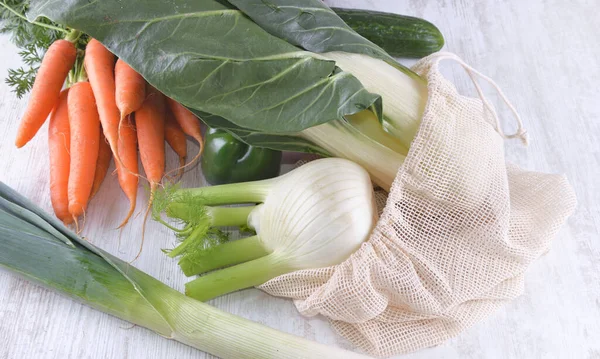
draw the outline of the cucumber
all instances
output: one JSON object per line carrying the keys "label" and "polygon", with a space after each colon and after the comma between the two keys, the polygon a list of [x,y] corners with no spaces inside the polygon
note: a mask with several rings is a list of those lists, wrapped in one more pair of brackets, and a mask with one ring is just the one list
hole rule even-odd
{"label": "cucumber", "polygon": [[399,57],[420,58],[440,50],[444,44],[444,40],[443,36],[437,27],[428,21],[419,18],[389,13],[367,10],[332,8],[332,10],[350,26],[354,30],[361,35],[382,48],[391,55],[395,57]]}

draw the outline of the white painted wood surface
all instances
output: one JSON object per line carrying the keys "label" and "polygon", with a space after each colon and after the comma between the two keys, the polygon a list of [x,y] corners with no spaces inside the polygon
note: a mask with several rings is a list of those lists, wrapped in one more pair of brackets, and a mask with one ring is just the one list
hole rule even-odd
{"label": "white painted wood surface", "polygon": [[[525,294],[488,319],[442,345],[404,356],[410,358],[600,358],[600,182],[600,13],[599,0],[508,0],[504,1],[428,0],[331,0],[330,5],[382,10],[424,17],[439,26],[446,38],[446,50],[454,52],[477,69],[497,80],[521,113],[533,141],[527,150],[516,141],[507,143],[507,159],[528,169],[567,174],[577,192],[579,203],[577,210],[556,238],[552,251],[536,263],[527,274]],[[92,309],[0,270],[0,358],[204,358],[209,356],[181,344],[161,338],[153,333]],[[0,179],[50,212],[46,128],[25,149],[17,150],[13,144],[17,124],[27,99],[18,100],[2,82],[0,89]],[[291,301],[271,297],[253,288],[215,300],[213,304],[225,310],[278,329],[324,343],[349,348],[348,343],[335,334],[323,318],[303,318],[296,311]],[[113,175],[91,202],[84,234],[95,244],[124,259],[133,259],[140,242],[140,219],[124,229],[119,242],[119,231],[113,230],[126,212],[127,203]],[[174,261],[169,260],[158,250],[173,245],[173,238],[159,225],[150,222],[144,251],[136,266],[179,290],[185,281]],[[0,36],[0,77],[5,77],[7,68],[19,66],[19,58],[6,36]],[[458,68],[448,67],[447,74],[464,93],[474,93],[466,77]],[[203,183],[197,170],[184,175],[184,186],[196,186]],[[146,202],[146,192],[140,188],[139,205]],[[175,163],[171,153],[170,164]]]}

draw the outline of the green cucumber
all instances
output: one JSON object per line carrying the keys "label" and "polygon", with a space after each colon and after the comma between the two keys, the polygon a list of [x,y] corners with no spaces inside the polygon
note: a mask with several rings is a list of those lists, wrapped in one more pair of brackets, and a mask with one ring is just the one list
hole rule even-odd
{"label": "green cucumber", "polygon": [[391,55],[395,57],[401,57],[420,58],[440,50],[444,44],[444,39],[439,29],[431,23],[425,20],[419,18],[389,13],[367,10],[332,8],[333,11],[358,33],[369,40],[378,45]]}

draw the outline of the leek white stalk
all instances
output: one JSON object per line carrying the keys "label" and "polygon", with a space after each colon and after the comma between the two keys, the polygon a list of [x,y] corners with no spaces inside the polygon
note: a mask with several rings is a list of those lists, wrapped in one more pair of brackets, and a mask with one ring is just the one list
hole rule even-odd
{"label": "leek white stalk", "polygon": [[382,97],[383,103],[384,128],[400,140],[404,147],[409,148],[412,141],[418,129],[427,100],[427,87],[425,81],[415,76],[410,76],[404,72],[381,60],[360,54],[340,52],[331,52],[317,55],[326,59],[334,60],[342,70],[352,73],[363,85],[370,92],[378,94]]}
{"label": "leek white stalk", "polygon": [[[341,263],[357,250],[368,237],[377,220],[377,210],[374,200],[372,184],[365,169],[350,161],[338,158],[329,158],[313,161],[277,178],[262,181],[180,190],[170,195],[166,210],[167,215],[186,221],[188,225],[183,231],[188,235],[181,245],[184,249],[175,248],[177,255],[182,254],[180,264],[186,275],[198,274],[230,265],[234,266],[212,272],[186,284],[186,294],[202,301],[237,290],[259,285],[277,276],[297,270],[326,267]],[[261,204],[244,209],[236,208],[220,208],[220,215],[227,217],[236,217],[238,213],[246,213],[247,225],[256,231],[256,236],[221,244],[205,249],[203,243],[211,226],[218,220],[213,217],[207,217],[205,213],[214,213],[212,205],[232,204],[254,202]],[[193,209],[198,210],[198,217],[194,219]],[[243,216],[238,216],[239,225]],[[233,215],[226,214],[230,209]],[[156,203],[165,202],[161,199]]]}
{"label": "leek white stalk", "polygon": [[[54,217],[48,214],[8,187],[0,182],[0,265],[26,278],[58,291],[97,309],[152,330],[166,338],[173,339],[222,358],[240,359],[283,358],[326,358],[353,359],[368,358],[362,355],[316,343],[284,333],[227,313],[183,295],[143,272],[79,238]],[[95,338],[99,340],[111,339]]]}

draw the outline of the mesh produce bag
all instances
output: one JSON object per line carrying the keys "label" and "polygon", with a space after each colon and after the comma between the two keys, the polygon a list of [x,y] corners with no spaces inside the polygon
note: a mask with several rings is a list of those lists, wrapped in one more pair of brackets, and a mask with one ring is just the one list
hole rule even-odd
{"label": "mesh produce bag", "polygon": [[[313,270],[303,270],[278,277],[259,287],[272,295],[293,298],[299,311],[306,316],[321,314],[330,319],[334,328],[357,347],[372,355],[385,357],[436,345],[454,336],[523,292],[524,274],[531,262],[549,250],[552,238],[574,209],[575,196],[565,177],[526,171],[505,161],[503,139],[513,137],[527,139],[518,116],[497,87],[499,93],[516,115],[520,127],[516,134],[508,136],[502,133],[495,113],[477,84],[477,78],[491,81],[450,53],[437,53],[421,61],[412,69],[428,81],[429,97],[420,128],[404,164],[400,169],[389,194],[377,225],[367,242],[345,262],[337,266]],[[480,99],[461,96],[452,84],[441,75],[438,64],[445,59],[452,59],[462,65],[476,86]]]}

